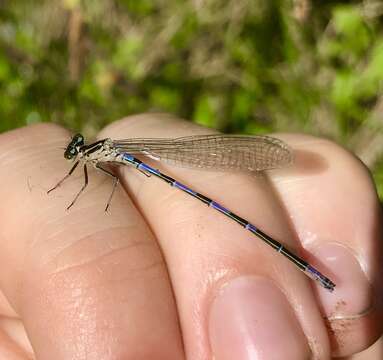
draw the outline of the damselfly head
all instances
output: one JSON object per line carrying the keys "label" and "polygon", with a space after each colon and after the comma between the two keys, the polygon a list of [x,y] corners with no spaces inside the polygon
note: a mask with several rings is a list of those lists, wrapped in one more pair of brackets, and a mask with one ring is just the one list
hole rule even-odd
{"label": "damselfly head", "polygon": [[69,160],[76,158],[80,150],[80,149],[84,144],[84,137],[80,134],[75,134],[66,148],[64,153],[64,157]]}

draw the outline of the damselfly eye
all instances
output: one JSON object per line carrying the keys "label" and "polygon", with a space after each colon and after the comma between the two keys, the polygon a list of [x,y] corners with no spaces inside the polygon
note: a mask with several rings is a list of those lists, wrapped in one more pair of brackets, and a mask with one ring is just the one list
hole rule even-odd
{"label": "damselfly eye", "polygon": [[73,159],[78,153],[77,149],[75,147],[69,146],[71,147],[68,147],[64,153],[64,157],[67,159]]}
{"label": "damselfly eye", "polygon": [[81,134],[78,134],[74,135],[72,142],[75,146],[80,146],[84,145],[84,138]]}

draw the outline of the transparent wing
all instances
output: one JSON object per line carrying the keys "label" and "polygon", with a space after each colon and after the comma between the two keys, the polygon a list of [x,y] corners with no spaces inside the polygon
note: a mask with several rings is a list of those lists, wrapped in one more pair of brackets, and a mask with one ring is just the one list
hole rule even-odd
{"label": "transparent wing", "polygon": [[176,138],[172,139],[152,138],[135,138],[123,140],[114,140],[113,145],[119,153],[140,154],[174,165],[182,167],[203,168],[209,169],[226,170],[259,171],[270,169],[283,167],[292,162],[292,152],[288,145],[278,139],[267,136],[258,136],[224,135],[219,134],[217,135],[199,135]]}

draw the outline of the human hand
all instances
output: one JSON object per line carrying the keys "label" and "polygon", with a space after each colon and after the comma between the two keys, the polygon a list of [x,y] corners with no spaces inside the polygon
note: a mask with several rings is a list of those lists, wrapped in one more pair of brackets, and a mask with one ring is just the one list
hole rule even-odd
{"label": "human hand", "polygon": [[[0,301],[1,320],[0,355],[7,359],[26,359],[25,353],[33,349],[36,359],[211,359],[214,355],[216,360],[268,359],[326,359],[353,354],[371,345],[380,336],[382,309],[376,294],[381,293],[382,233],[382,215],[371,178],[359,161],[340,147],[326,140],[300,135],[280,135],[295,151],[295,162],[291,167],[269,172],[267,177],[183,169],[152,163],[171,176],[219,202],[247,219],[291,249],[305,248],[305,258],[335,281],[337,287],[333,293],[319,288],[288,261],[241,227],[195,200],[157,180],[147,178],[132,168],[120,167],[118,171],[124,185],[117,190],[108,213],[103,210],[113,184],[102,174],[90,173],[90,185],[69,212],[65,209],[84,182],[80,170],[49,197],[46,193],[68,170],[68,164],[62,159],[62,148],[69,140],[68,131],[53,125],[36,125],[0,135],[0,187],[2,203],[0,217],[0,284],[3,295]],[[164,115],[147,114],[114,123],[102,131],[99,138],[160,137],[175,137],[207,132],[191,124],[181,122]]]}

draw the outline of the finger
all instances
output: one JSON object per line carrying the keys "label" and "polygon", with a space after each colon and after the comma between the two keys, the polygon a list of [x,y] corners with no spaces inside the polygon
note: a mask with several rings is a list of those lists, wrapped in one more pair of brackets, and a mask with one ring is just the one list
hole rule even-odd
{"label": "finger", "polygon": [[4,318],[0,318],[0,358],[8,360],[27,360],[34,359],[33,352],[30,343],[28,339],[24,328],[20,320],[7,318],[3,317]]}
{"label": "finger", "polygon": [[56,191],[48,196],[46,192],[69,169],[59,148],[66,143],[68,136],[66,131],[55,126],[41,125],[21,129],[1,135],[0,142],[0,194],[2,201],[0,212],[0,245],[0,286],[9,302],[23,321],[37,358],[42,359],[159,359],[182,359],[182,348],[174,302],[165,266],[155,239],[140,215],[120,189],[109,213],[104,213],[104,206],[111,189],[110,179],[90,172],[91,180],[88,188],[71,211],[64,210],[83,183],[83,173],[76,173]]}
{"label": "finger", "polygon": [[17,314],[9,303],[7,299],[4,294],[0,291],[0,316],[9,317],[18,317],[18,315]]}
{"label": "finger", "polygon": [[374,344],[364,351],[353,356],[345,358],[340,359],[343,360],[379,360],[383,358],[383,340],[382,336],[379,340],[374,343]]}
{"label": "finger", "polygon": [[18,316],[2,292],[0,290],[0,359],[14,360],[25,359],[32,359],[32,350],[24,329]]}
{"label": "finger", "polygon": [[295,164],[287,170],[269,173],[272,181],[285,205],[298,236],[306,250],[312,253],[312,263],[325,267],[334,278],[337,285],[336,290],[331,294],[317,287],[318,296],[323,312],[327,318],[329,330],[332,340],[334,355],[344,356],[356,353],[368,347],[380,336],[382,329],[382,309],[377,300],[382,291],[381,271],[382,257],[382,214],[372,179],[365,167],[351,154],[330,141],[303,135],[283,135],[283,139],[293,146],[296,155]]}
{"label": "finger", "polygon": [[[288,261],[241,227],[199,202],[153,178],[145,178],[133,169],[122,170],[123,183],[155,233],[165,256],[177,301],[187,356],[194,359],[214,358],[219,359],[249,359],[255,357],[271,359],[307,359],[312,352],[319,359],[329,358],[329,346],[325,327],[308,280]],[[206,172],[188,169],[181,169],[151,162],[152,166],[157,167],[169,175],[227,207],[237,211],[244,217],[270,231],[271,235],[296,249],[294,235],[290,230],[286,215],[265,178],[228,173]],[[165,115],[147,115],[134,117],[112,124],[101,133],[100,137],[122,138],[127,137],[173,137],[206,133],[206,129],[170,118]]]}

